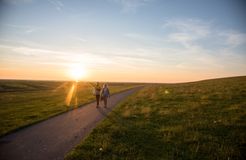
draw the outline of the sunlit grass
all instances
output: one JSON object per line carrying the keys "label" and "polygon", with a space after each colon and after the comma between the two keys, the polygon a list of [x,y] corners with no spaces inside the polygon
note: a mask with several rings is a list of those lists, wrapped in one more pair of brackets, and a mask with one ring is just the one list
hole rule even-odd
{"label": "sunlit grass", "polygon": [[[0,85],[0,135],[3,135],[16,129],[45,119],[58,114],[78,107],[86,103],[93,101],[96,98],[94,98],[91,86],[87,83],[80,82],[76,83],[72,82],[57,82],[35,81],[9,81],[1,80]],[[134,84],[119,84],[110,83],[109,86],[111,93],[115,93],[123,90],[128,89],[134,86]]]}
{"label": "sunlit grass", "polygon": [[237,78],[222,79],[182,84],[158,85],[149,86],[140,91],[126,100],[113,110],[108,117],[93,130],[91,134],[66,157],[67,160],[84,159],[151,159],[155,160],[166,159],[243,159],[244,155],[246,140],[246,123],[245,119],[246,111],[245,109],[246,103],[245,99],[246,95],[246,77],[241,77]]}

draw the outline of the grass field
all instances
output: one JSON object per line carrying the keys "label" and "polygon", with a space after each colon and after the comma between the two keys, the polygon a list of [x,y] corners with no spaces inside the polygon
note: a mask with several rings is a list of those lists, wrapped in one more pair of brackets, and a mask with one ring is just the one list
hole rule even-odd
{"label": "grass field", "polygon": [[246,98],[246,77],[229,78],[210,80],[191,83],[154,85],[146,87],[117,106],[109,115],[106,119],[97,126],[87,138],[66,156],[66,160],[86,159],[136,159],[134,160],[147,159],[159,160],[168,159],[219,159],[228,160],[245,159],[246,141]]}
{"label": "grass field", "polygon": [[[75,86],[74,90],[74,94],[69,95],[71,99],[70,104],[66,102],[68,93],[71,93],[71,89],[74,84],[73,82],[65,82],[43,81],[27,81],[5,80],[0,80],[0,132],[0,137],[12,131],[17,129],[34,123],[74,108],[94,100],[91,86],[87,83],[83,83],[81,82],[77,84],[77,92]],[[110,83],[109,86],[111,93],[115,93],[124,90],[134,87],[137,84],[124,83]]]}

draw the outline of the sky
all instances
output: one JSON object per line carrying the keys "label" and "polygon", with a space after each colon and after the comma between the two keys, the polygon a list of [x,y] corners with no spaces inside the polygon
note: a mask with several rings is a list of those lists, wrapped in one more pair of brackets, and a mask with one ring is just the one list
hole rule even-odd
{"label": "sky", "polygon": [[151,82],[159,82],[168,83],[183,82],[214,78],[246,75],[246,1],[240,0],[0,0],[0,79],[23,79],[46,80],[70,80],[69,71],[74,66],[78,66],[87,74],[80,80],[89,81]]}

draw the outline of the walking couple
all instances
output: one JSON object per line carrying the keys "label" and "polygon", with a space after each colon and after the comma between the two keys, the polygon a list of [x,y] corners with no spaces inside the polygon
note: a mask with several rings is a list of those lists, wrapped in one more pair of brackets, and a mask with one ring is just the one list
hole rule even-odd
{"label": "walking couple", "polygon": [[104,101],[104,107],[107,108],[107,101],[110,96],[110,91],[109,93],[108,85],[106,83],[102,86],[104,87],[102,89],[99,83],[100,82],[97,82],[96,85],[93,85],[94,89],[93,91],[96,98],[97,105],[96,106],[98,109],[99,105],[100,99]]}

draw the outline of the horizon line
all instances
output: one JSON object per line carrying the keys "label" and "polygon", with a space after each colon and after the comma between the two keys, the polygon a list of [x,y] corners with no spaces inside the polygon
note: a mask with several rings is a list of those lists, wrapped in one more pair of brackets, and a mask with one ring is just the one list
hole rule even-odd
{"label": "horizon line", "polygon": [[[77,82],[99,82],[103,83],[101,82],[114,83],[138,83],[143,84],[141,83],[148,84],[173,84],[190,83],[203,81],[219,79],[234,78],[245,77],[246,75],[239,75],[237,76],[231,76],[221,77],[217,77],[205,79],[196,80],[192,81],[175,82],[147,82],[131,81],[102,81],[90,80],[92,81],[88,80],[82,80]],[[55,79],[23,79],[7,78],[0,78],[0,81],[5,80],[22,81],[47,81],[60,82],[58,81],[62,82],[66,81],[67,82],[72,82],[75,80],[67,80],[59,79],[61,80]]]}

